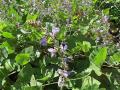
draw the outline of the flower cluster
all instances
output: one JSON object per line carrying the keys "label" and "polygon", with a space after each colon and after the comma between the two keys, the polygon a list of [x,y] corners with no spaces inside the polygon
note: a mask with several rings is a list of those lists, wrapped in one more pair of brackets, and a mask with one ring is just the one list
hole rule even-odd
{"label": "flower cluster", "polygon": [[74,71],[68,71],[60,69],[58,69],[58,73],[60,76],[58,81],[58,85],[59,87],[63,87],[65,84],[65,79],[74,74],[76,72]]}
{"label": "flower cluster", "polygon": [[[61,43],[58,48],[58,46],[57,46],[55,41],[57,41],[57,39],[56,39],[58,32],[59,34],[60,28],[59,27],[55,27],[53,24],[51,32],[47,35],[50,35],[51,38],[52,36],[53,43],[53,47],[47,48],[47,50],[50,54],[51,58],[55,57],[58,52],[60,59],[61,57],[61,68],[63,69],[58,69],[58,71],[57,71],[59,75],[58,84],[59,87],[63,87],[65,83],[65,79],[69,77],[69,76],[74,72],[66,68],[69,67],[68,62],[71,62],[71,57],[66,56],[66,54],[68,47],[67,43],[65,41],[59,42]],[[41,46],[47,46],[47,39],[45,35],[41,40],[40,42]],[[46,36],[48,37],[50,36]]]}

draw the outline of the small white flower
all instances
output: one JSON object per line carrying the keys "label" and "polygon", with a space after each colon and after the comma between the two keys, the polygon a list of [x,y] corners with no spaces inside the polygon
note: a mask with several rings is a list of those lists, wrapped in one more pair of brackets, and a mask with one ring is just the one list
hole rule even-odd
{"label": "small white flower", "polygon": [[108,21],[109,17],[107,16],[103,16],[102,19],[103,24],[104,23],[108,23]]}
{"label": "small white flower", "polygon": [[40,57],[40,53],[37,49],[36,53],[36,57]]}
{"label": "small white flower", "polygon": [[58,80],[58,85],[59,87],[63,87],[65,83],[64,77],[60,76]]}

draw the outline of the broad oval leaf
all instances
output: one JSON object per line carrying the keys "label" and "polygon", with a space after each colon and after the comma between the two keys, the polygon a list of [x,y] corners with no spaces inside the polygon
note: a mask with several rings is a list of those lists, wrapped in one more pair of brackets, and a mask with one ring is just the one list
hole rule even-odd
{"label": "broad oval leaf", "polygon": [[88,52],[90,50],[91,46],[90,42],[84,41],[83,42],[82,49],[84,52]]}
{"label": "broad oval leaf", "polygon": [[4,32],[2,33],[3,37],[12,39],[15,38],[11,33],[7,32]]}
{"label": "broad oval leaf", "polygon": [[105,61],[107,54],[107,47],[102,47],[104,48],[99,48],[96,50],[95,50],[91,53],[89,59],[90,57],[90,61],[91,59],[95,65],[99,66]]}
{"label": "broad oval leaf", "polygon": [[118,53],[114,53],[113,56],[110,57],[110,60],[114,61],[118,61],[119,63],[120,59],[120,52],[116,52]]}
{"label": "broad oval leaf", "polygon": [[23,53],[19,54],[15,57],[16,63],[21,64],[19,65],[24,65],[28,63],[30,60],[30,55],[28,54],[21,54]]}

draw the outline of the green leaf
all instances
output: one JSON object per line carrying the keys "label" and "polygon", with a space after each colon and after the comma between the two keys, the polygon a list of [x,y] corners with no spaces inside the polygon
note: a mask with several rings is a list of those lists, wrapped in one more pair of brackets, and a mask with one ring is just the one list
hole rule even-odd
{"label": "green leaf", "polygon": [[20,20],[21,18],[18,13],[16,9],[14,8],[17,8],[12,5],[11,4],[8,10],[8,16],[10,16],[11,18],[11,15],[13,19],[14,18],[13,20],[12,18],[12,23],[15,22],[21,21]]}
{"label": "green leaf", "polygon": [[[25,87],[28,86],[28,82],[30,85],[31,76],[33,75],[34,71],[30,64],[28,64],[26,65],[22,68],[18,74],[18,78],[15,84],[14,85],[15,87],[20,89],[21,90],[25,90],[23,88],[24,85]],[[22,89],[19,88],[21,88],[22,86]]]}
{"label": "green leaf", "polygon": [[99,48],[95,50],[91,53],[89,59],[90,57],[90,61],[91,59],[95,65],[99,66],[105,61],[107,54],[107,47],[102,47],[104,48]]}
{"label": "green leaf", "polygon": [[108,9],[104,9],[103,12],[105,15],[109,15],[109,12],[110,8],[106,8]]}
{"label": "green leaf", "polygon": [[22,51],[22,53],[34,54],[33,53],[33,48],[34,50],[33,46],[29,46],[31,47],[24,48]]}
{"label": "green leaf", "polygon": [[1,86],[3,81],[5,78],[6,76],[7,78],[8,73],[4,66],[1,66],[0,64],[0,86]]}
{"label": "green leaf", "polygon": [[24,83],[30,83],[31,77],[32,76],[34,71],[33,70],[33,69],[30,64],[26,64],[28,65],[24,65],[26,66],[22,68],[19,73],[18,77],[17,84]]}
{"label": "green leaf", "polygon": [[88,52],[90,50],[91,46],[90,42],[84,41],[83,42],[82,49],[84,52]]}
{"label": "green leaf", "polygon": [[22,22],[20,23],[24,24],[26,22],[27,18],[27,15],[29,14],[23,14],[22,18]]}
{"label": "green leaf", "polygon": [[30,55],[30,59],[34,61],[35,57],[34,59],[34,47],[33,46],[29,46],[29,47],[23,49],[21,53],[26,53]]}
{"label": "green leaf", "polygon": [[46,75],[42,78],[38,79],[40,82],[44,82],[50,79],[51,79],[51,77],[53,74],[53,70],[49,70],[51,71],[48,71]]}
{"label": "green leaf", "polygon": [[113,61],[118,61],[119,63],[120,59],[120,52],[116,52],[118,53],[114,53],[114,55],[109,58]]}
{"label": "green leaf", "polygon": [[6,22],[1,20],[0,21],[0,30],[1,30],[7,26]]}
{"label": "green leaf", "polygon": [[33,15],[29,14],[27,16],[27,20],[36,20],[38,16],[37,14]]}
{"label": "green leaf", "polygon": [[[82,79],[70,80],[67,81],[68,85],[66,85],[68,88],[73,88],[74,87],[74,89],[71,90],[77,90],[77,88],[81,88],[82,85]],[[75,89],[76,88],[76,89]]]}
{"label": "green leaf", "polygon": [[10,59],[7,59],[5,63],[5,67],[8,71],[12,72],[10,71],[13,71],[13,68],[11,64]]}
{"label": "green leaf", "polygon": [[99,67],[98,67],[93,63],[91,63],[90,66],[90,67],[85,71],[90,73],[93,69],[94,70],[96,74],[100,76],[102,73]]}
{"label": "green leaf", "polygon": [[9,57],[8,56],[8,52],[6,48],[2,48],[2,53],[5,58]]}
{"label": "green leaf", "polygon": [[81,90],[99,90],[99,88],[100,82],[93,78],[92,79],[91,81],[91,77],[87,76],[89,77],[84,78],[84,80],[82,85]]}
{"label": "green leaf", "polygon": [[21,54],[23,53],[19,54],[15,57],[16,62],[21,65],[23,65],[27,64],[30,60],[30,55],[28,54]]}
{"label": "green leaf", "polygon": [[94,4],[95,3],[99,0],[93,0]]}
{"label": "green leaf", "polygon": [[[3,66],[0,66],[0,80],[1,82],[3,78],[7,75],[4,71],[5,70]],[[6,75],[5,76],[5,74],[6,74]]]}
{"label": "green leaf", "polygon": [[13,46],[6,41],[1,44],[3,45],[0,45],[0,48],[6,48],[6,49],[8,53],[9,54],[14,53],[15,49]]}
{"label": "green leaf", "polygon": [[61,29],[57,36],[59,40],[64,40],[65,36],[65,32],[68,31],[64,28],[66,27],[61,27]]}
{"label": "green leaf", "polygon": [[11,33],[7,32],[3,32],[2,35],[3,37],[12,39],[15,38]]}
{"label": "green leaf", "polygon": [[48,75],[40,79],[39,80],[43,82],[44,82],[50,79],[51,75],[52,74],[48,74]]}
{"label": "green leaf", "polygon": [[116,0],[116,3],[119,3],[120,1],[120,0]]}
{"label": "green leaf", "polygon": [[75,12],[77,8],[77,1],[76,0],[72,0],[72,13],[76,13]]}
{"label": "green leaf", "polygon": [[22,90],[42,90],[42,88],[37,86],[31,86],[33,87],[29,86],[25,86],[23,87],[24,89]]}

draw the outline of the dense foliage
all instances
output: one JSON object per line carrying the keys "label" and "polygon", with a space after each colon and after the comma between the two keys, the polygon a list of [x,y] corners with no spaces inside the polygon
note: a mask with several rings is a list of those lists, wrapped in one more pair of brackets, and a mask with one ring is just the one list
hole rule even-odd
{"label": "dense foliage", "polygon": [[0,0],[0,90],[120,90],[120,36],[120,0]]}

